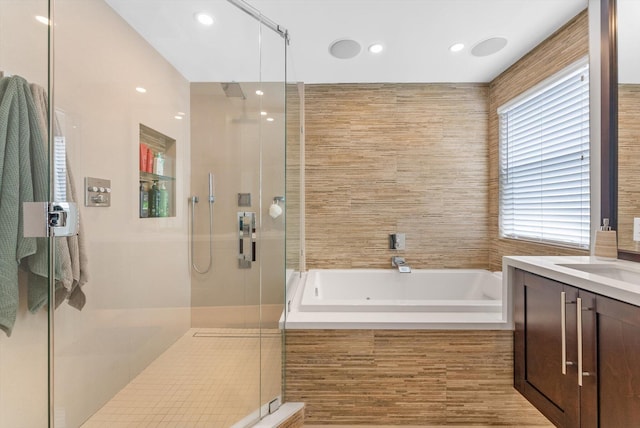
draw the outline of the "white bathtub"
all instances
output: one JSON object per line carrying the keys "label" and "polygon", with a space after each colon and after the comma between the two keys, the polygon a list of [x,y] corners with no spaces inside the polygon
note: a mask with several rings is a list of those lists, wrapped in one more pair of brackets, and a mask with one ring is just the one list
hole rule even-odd
{"label": "white bathtub", "polygon": [[291,285],[286,309],[282,319],[285,328],[302,329],[359,329],[364,328],[389,329],[511,329],[504,304],[506,291],[501,272],[495,273],[484,270],[458,269],[436,270],[414,270],[410,273],[400,273],[391,269],[351,269],[347,270],[311,270],[304,274],[295,276],[296,283]]}

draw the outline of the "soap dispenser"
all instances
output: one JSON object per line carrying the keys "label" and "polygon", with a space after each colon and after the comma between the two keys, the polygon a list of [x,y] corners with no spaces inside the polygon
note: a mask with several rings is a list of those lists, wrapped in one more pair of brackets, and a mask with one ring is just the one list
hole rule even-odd
{"label": "soap dispenser", "polygon": [[599,230],[596,231],[594,248],[595,246],[594,254],[598,259],[607,260],[617,260],[617,236],[616,231],[612,230],[609,224],[609,219],[605,218],[602,225]]}

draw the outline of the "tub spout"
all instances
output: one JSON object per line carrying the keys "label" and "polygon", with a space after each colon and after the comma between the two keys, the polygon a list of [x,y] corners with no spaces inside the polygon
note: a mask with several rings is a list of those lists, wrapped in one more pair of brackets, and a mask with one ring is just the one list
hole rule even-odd
{"label": "tub spout", "polygon": [[392,256],[391,263],[392,267],[396,267],[400,273],[409,273],[411,272],[411,268],[410,266],[406,264],[406,262],[405,258],[396,256]]}

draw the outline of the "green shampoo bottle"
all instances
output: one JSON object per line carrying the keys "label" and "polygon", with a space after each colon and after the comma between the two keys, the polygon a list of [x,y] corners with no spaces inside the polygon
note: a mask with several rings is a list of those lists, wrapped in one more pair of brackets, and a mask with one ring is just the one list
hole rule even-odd
{"label": "green shampoo bottle", "polygon": [[149,192],[149,217],[159,217],[160,194],[157,180],[154,180],[150,191]]}
{"label": "green shampoo bottle", "polygon": [[158,217],[169,217],[169,203],[168,192],[164,182],[160,182],[159,195]]}

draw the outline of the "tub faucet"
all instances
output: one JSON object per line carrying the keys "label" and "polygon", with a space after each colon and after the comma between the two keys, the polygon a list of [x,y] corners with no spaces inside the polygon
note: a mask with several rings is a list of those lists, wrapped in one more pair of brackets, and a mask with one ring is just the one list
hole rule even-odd
{"label": "tub faucet", "polygon": [[406,261],[404,257],[394,256],[391,259],[391,263],[392,267],[397,267],[398,271],[401,273],[409,273],[411,272],[411,268],[410,266],[406,264]]}

